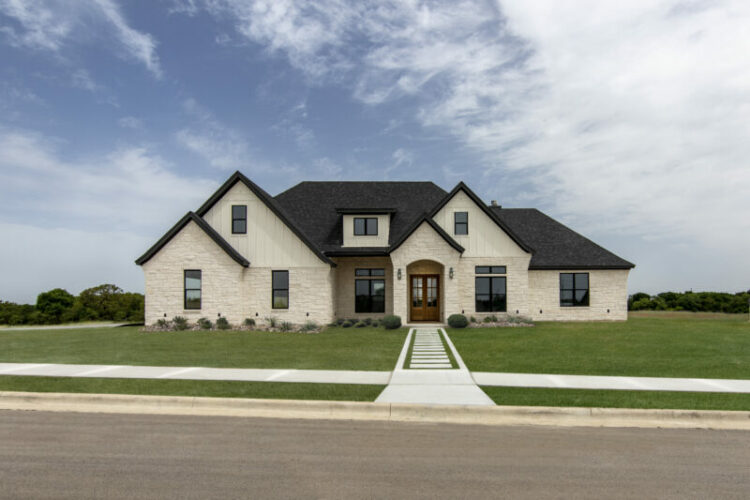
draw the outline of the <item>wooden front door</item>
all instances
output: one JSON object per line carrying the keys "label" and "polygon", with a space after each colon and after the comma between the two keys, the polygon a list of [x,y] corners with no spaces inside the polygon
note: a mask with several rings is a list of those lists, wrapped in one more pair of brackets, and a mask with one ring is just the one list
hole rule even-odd
{"label": "wooden front door", "polygon": [[410,321],[439,321],[439,275],[410,275]]}

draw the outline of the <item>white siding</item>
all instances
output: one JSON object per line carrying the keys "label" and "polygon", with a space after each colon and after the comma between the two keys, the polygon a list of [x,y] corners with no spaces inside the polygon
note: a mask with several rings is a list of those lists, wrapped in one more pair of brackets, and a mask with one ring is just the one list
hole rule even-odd
{"label": "white siding", "polygon": [[[387,247],[389,239],[389,221],[390,217],[388,214],[372,215],[343,215],[343,247]],[[378,218],[378,234],[367,236],[354,236],[353,221],[355,217]]]}

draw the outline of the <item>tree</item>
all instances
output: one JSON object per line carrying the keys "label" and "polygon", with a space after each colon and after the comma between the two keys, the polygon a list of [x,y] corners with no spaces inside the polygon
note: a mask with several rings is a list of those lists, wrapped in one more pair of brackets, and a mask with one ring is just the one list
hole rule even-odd
{"label": "tree", "polygon": [[58,288],[38,294],[36,307],[41,316],[40,318],[35,317],[34,321],[54,323],[59,323],[66,312],[71,309],[75,301],[75,297],[64,289]]}

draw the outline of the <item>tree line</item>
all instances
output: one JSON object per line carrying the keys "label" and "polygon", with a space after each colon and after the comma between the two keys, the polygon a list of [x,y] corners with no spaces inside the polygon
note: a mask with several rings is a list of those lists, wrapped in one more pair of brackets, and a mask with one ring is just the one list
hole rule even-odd
{"label": "tree line", "polygon": [[114,284],[103,284],[83,291],[77,297],[63,289],[58,288],[39,294],[37,298],[36,304],[18,304],[0,300],[0,324],[17,325],[37,325],[98,320],[107,321],[144,322],[144,294],[125,292]]}
{"label": "tree line", "polygon": [[709,292],[695,292],[691,291],[681,292],[664,292],[653,296],[641,292],[631,295],[628,300],[628,309],[633,311],[642,310],[655,310],[678,311],[736,313],[749,313],[750,289],[746,292],[733,293]]}

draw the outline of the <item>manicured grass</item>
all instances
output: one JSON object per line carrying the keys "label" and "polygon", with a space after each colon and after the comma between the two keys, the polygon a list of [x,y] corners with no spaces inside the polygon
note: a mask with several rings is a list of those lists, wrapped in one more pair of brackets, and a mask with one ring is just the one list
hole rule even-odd
{"label": "manicured grass", "polygon": [[264,382],[172,380],[51,377],[11,376],[0,376],[0,391],[89,393],[112,394],[196,396],[277,399],[335,400],[348,401],[373,401],[386,386],[368,385]]}
{"label": "manicured grass", "polygon": [[0,362],[22,362],[88,364],[225,367],[240,368],[277,368],[363,370],[393,370],[408,330],[387,330],[380,328],[330,328],[318,334],[223,331],[143,332],[137,327],[116,328],[94,328],[75,330],[0,331]]}
{"label": "manicured grass", "polygon": [[563,389],[492,387],[484,386],[482,388],[496,404],[512,406],[542,406],[626,408],[721,410],[750,411],[750,394],[707,393],[693,392],[628,391]]}
{"label": "manicured grass", "polygon": [[608,323],[604,322],[568,323],[542,322],[533,327],[449,329],[448,333],[469,369],[473,371],[500,372],[675,377],[725,378],[750,379],[750,324],[743,315],[712,319],[683,315],[676,317],[631,318],[626,322]]}

